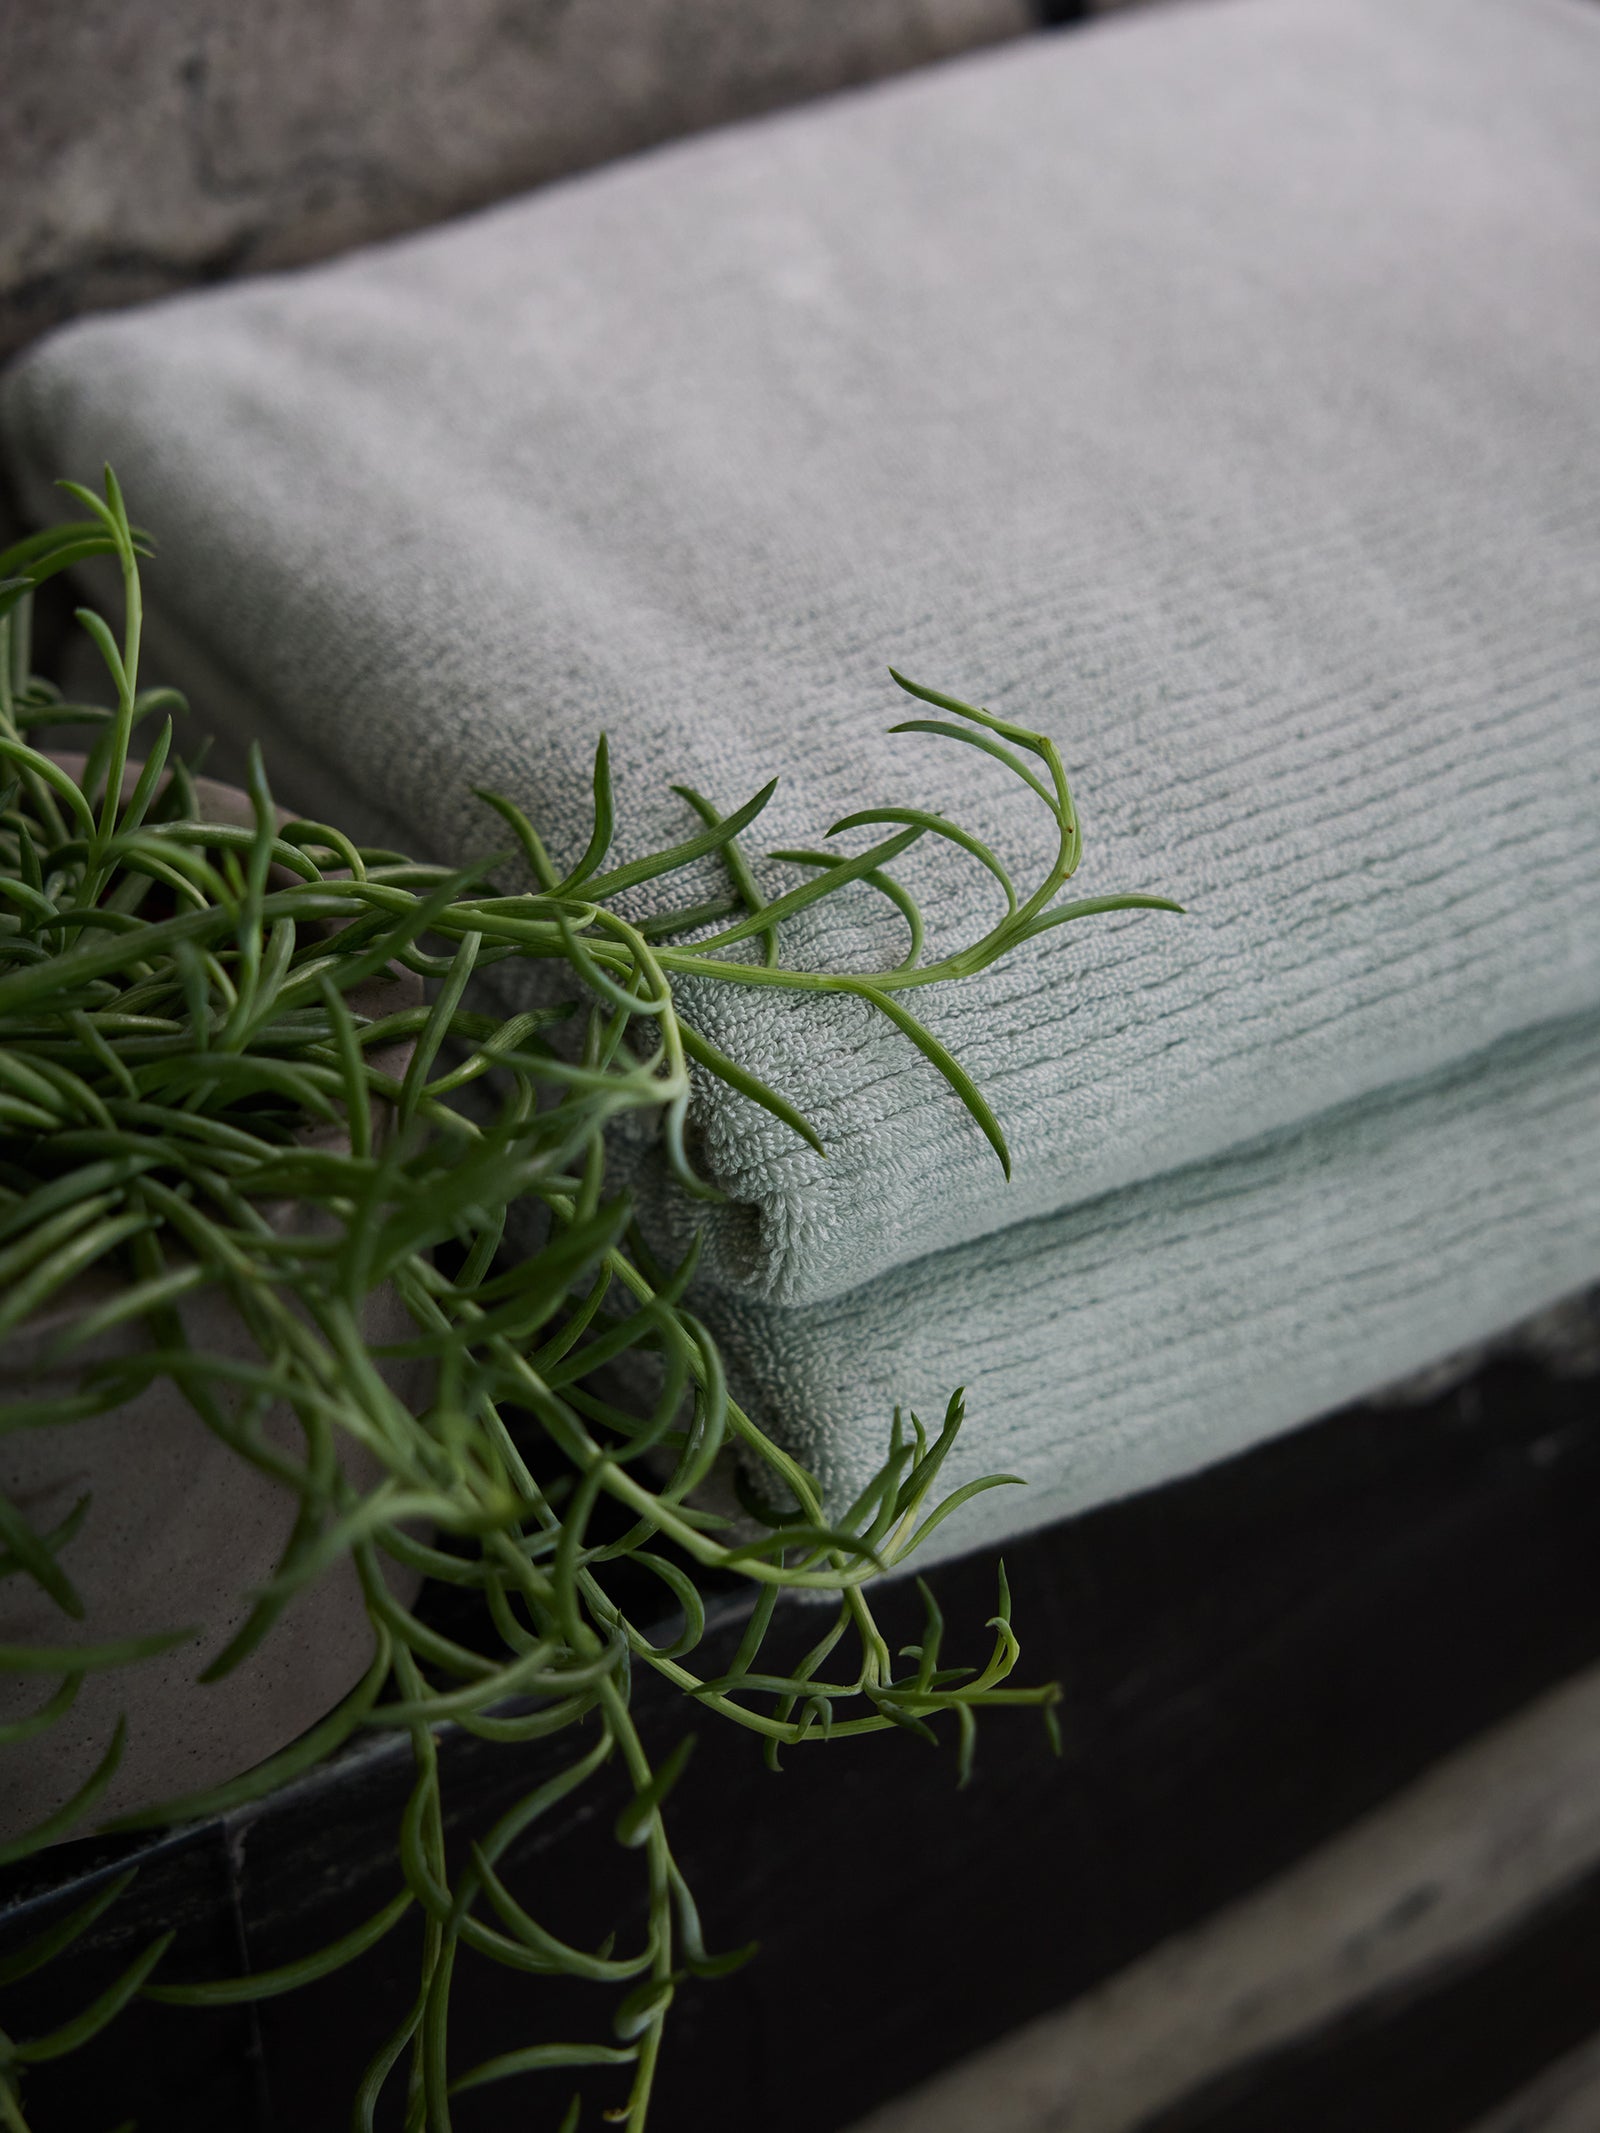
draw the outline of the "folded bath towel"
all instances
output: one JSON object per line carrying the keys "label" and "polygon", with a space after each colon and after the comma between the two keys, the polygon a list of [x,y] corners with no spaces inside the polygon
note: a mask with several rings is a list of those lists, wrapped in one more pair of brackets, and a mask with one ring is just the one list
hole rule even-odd
{"label": "folded bath towel", "polygon": [[[678,779],[731,807],[782,770],[763,842],[809,843],[844,810],[887,800],[942,807],[996,842],[1026,880],[1052,827],[998,766],[938,742],[889,742],[886,663],[1053,732],[1080,792],[1088,846],[1079,886],[1175,894],[1191,916],[1102,918],[1050,936],[976,982],[919,996],[919,1010],[985,1089],[1016,1152],[1013,1184],[935,1073],[861,1003],[724,991],[708,1034],[804,1105],[830,1150],[826,1163],[743,1100],[707,1091],[698,1144],[734,1204],[712,1223],[710,1267],[726,1285],[797,1303],[845,1291],[890,1266],[1196,1160],[1600,1001],[1600,125],[1600,13],[1578,0],[1222,0],[1023,44],[652,155],[344,263],[78,325],[41,346],[8,381],[4,418],[13,467],[39,513],[52,475],[112,459],[161,552],[148,586],[166,640],[226,666],[302,806],[306,761],[440,856],[500,841],[471,788],[496,783],[578,850],[595,734],[608,729],[632,840],[684,834]],[[996,884],[932,840],[901,863],[947,940],[988,925]],[[789,957],[899,956],[899,922],[868,897],[793,925]]]}
{"label": "folded bath towel", "polygon": [[983,1493],[928,1537],[915,1566],[1181,1476],[1361,1397],[1400,1374],[1516,1320],[1600,1274],[1600,1016],[1533,1029],[1439,1075],[1359,1100],[1289,1132],[902,1268],[848,1297],[798,1309],[720,1299],[717,1330],[733,1386],[822,1478],[834,1503],[846,1505],[883,1461],[897,1403],[937,1429],[952,1391],[964,1386],[968,1421],[940,1476],[940,1491],[1004,1471],[1028,1484]]}
{"label": "folded bath towel", "polygon": [[[455,857],[500,841],[472,788],[500,786],[574,855],[586,839],[590,751],[607,729],[633,850],[690,828],[674,779],[730,808],[783,770],[762,843],[812,843],[837,814],[882,801],[941,807],[1001,847],[1024,882],[1048,855],[1052,823],[996,763],[932,740],[888,742],[887,660],[1057,738],[1087,825],[1081,888],[1175,894],[1192,914],[1088,920],[917,1006],[993,1102],[1017,1158],[1010,1187],[956,1097],[860,1000],[721,990],[706,1031],[811,1114],[829,1159],[718,1086],[698,1106],[699,1156],[731,1197],[708,1221],[713,1306],[748,1394],[842,1487],[880,1450],[891,1405],[972,1386],[971,1464],[1021,1466],[1045,1484],[1015,1523],[1196,1463],[1485,1332],[1598,1273],[1595,1046],[1600,978],[1600,12],[1581,0],[1221,0],[1028,43],[662,152],[340,264],[79,325],[41,346],[6,382],[2,417],[14,475],[41,514],[50,476],[112,458],[159,545],[152,640],[209,705],[265,738],[283,792]],[[899,922],[866,894],[821,905],[787,930],[790,961],[899,960]],[[996,883],[931,839],[899,864],[947,941],[988,926]],[[645,1167],[639,1188],[668,1229],[683,1218]]]}

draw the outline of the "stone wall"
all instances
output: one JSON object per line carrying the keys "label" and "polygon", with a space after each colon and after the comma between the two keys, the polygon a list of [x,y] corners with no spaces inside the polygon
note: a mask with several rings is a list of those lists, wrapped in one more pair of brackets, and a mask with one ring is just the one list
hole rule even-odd
{"label": "stone wall", "polygon": [[358,243],[414,228],[658,141],[940,58],[1033,27],[1031,0],[249,0],[74,0],[74,5],[5,8],[6,116],[0,127],[0,357],[70,315],[145,299],[196,282],[317,259]]}

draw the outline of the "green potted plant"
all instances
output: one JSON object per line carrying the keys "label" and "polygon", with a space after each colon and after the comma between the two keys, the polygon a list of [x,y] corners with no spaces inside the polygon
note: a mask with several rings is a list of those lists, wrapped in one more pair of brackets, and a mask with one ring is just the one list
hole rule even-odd
{"label": "green potted plant", "polygon": [[[881,1470],[853,1505],[825,1506],[810,1475],[729,1397],[714,1342],[687,1302],[694,1266],[657,1267],[606,1179],[606,1127],[627,1112],[651,1115],[685,1193],[705,1195],[684,1147],[692,1073],[717,1076],[815,1142],[802,1105],[712,1048],[683,1010],[684,981],[848,989],[888,1017],[956,1089],[1004,1162],[1001,1129],[969,1078],[904,1003],[918,985],[956,980],[1062,919],[1161,899],[1058,900],[1080,842],[1061,761],[1048,739],[906,682],[940,716],[911,723],[1001,756],[1056,816],[1059,850],[1043,881],[980,940],[923,965],[920,916],[884,868],[916,838],[951,826],[910,808],[869,812],[892,832],[859,856],[793,855],[807,878],[764,903],[738,844],[772,788],[726,817],[695,795],[693,829],[672,849],[608,868],[614,807],[602,740],[589,847],[562,873],[517,807],[486,795],[511,848],[455,872],[355,846],[337,827],[281,816],[253,758],[242,801],[206,789],[172,753],[174,700],[139,688],[139,541],[108,471],[104,495],[73,489],[89,515],[0,557],[0,1609],[0,1758],[41,1769],[53,1733],[93,1714],[74,1751],[90,1768],[7,1843],[11,1857],[78,1831],[197,1818],[262,1795],[374,1726],[407,1735],[415,1763],[393,1900],[346,1938],[270,1975],[194,1984],[169,1973],[163,1935],[77,2021],[46,2037],[0,2038],[0,2119],[23,2127],[27,2067],[83,2041],[137,1995],[202,2004],[285,1990],[354,1959],[413,1910],[424,1919],[420,1989],[354,2099],[355,2125],[368,2126],[389,2079],[405,2082],[407,2126],[439,2133],[458,2089],[549,2068],[626,2068],[626,2124],[641,2129],[675,1986],[741,1959],[708,1954],[663,1812],[689,1743],[652,1765],[629,1714],[629,1672],[642,1665],[774,1750],[883,1728],[952,1726],[964,1775],[982,1708],[1034,1704],[1053,1731],[1054,1687],[1010,1685],[1018,1654],[1002,1571],[992,1656],[980,1670],[942,1666],[937,1609],[908,1661],[894,1658],[874,1620],[869,1587],[988,1479],[938,1499],[938,1473],[962,1420],[957,1392],[937,1433],[894,1417]],[[577,1947],[540,1924],[498,1869],[529,1822],[611,1763],[630,1788],[615,1834],[640,1855],[649,1927],[639,1948]],[[152,1581],[171,1600],[211,1592],[212,1618],[106,1623],[117,1592],[114,1479],[154,1405],[238,1492],[199,1538],[213,1584]],[[463,2071],[448,2063],[450,1985],[468,1959],[615,1988],[605,2041],[529,2047]],[[80,610],[114,683],[114,705],[89,714],[28,673],[27,603],[46,576],[102,553],[121,565],[124,630]],[[448,1725],[506,1742],[569,1735],[571,1761],[448,1866],[436,1736]],[[816,972],[784,964],[781,927],[792,912],[859,881],[883,890],[912,921],[913,949],[894,971]],[[277,1732],[217,1750],[217,1703],[319,1608],[356,1632]],[[750,1622],[732,1666],[710,1681],[694,1670],[707,1575],[747,1585]],[[514,958],[552,964],[569,1000],[512,1016],[485,1011],[475,987],[488,965]],[[762,1667],[775,1601],[796,1589],[834,1597],[812,1651],[784,1672]],[[720,854],[727,896],[630,922],[616,900]],[[141,1757],[151,1689],[165,1727],[210,1747],[199,1782],[165,1791]],[[469,1595],[485,1632],[470,1645],[440,1630],[414,1596],[425,1577]],[[617,1593],[623,1570],[674,1604],[682,1625],[667,1639]],[[86,716],[97,727],[86,756],[68,763],[40,743]],[[40,1490],[37,1447],[61,1445],[77,1494]],[[10,1960],[10,1974],[59,1952],[87,1914]],[[625,1357],[650,1390],[624,1404],[607,1369]],[[183,1519],[150,1552],[197,1542]],[[743,1511],[707,1487],[731,1474]],[[248,1527],[258,1559],[222,1540]]]}
{"label": "green potted plant", "polygon": [[[175,1621],[197,1625],[189,1640],[150,1652],[133,1666],[70,1674],[59,1692],[71,1704],[9,1764],[0,1809],[0,1853],[52,1822],[63,1831],[218,1783],[254,1765],[304,1731],[354,1685],[369,1661],[371,1630],[354,1566],[343,1558],[302,1592],[257,1648],[196,1695],[193,1689],[247,1618],[249,1589],[270,1582],[289,1536],[294,1499],[274,1474],[255,1469],[205,1423],[175,1378],[156,1374],[110,1411],[88,1414],[69,1429],[12,1429],[0,1444],[0,1533],[32,1559],[37,1575],[0,1586],[0,1643],[48,1649],[69,1616],[85,1643],[121,1647],[131,1635],[162,1637]],[[0,1259],[11,1291],[0,1311],[0,1411],[25,1415],[36,1401],[72,1404],[92,1367],[131,1357],[146,1340],[138,1289],[101,1255],[72,1280],[55,1282],[50,1242],[70,1254],[94,1229],[80,1197],[40,1211],[26,1194],[0,1219]],[[250,1336],[226,1292],[183,1264],[169,1287],[188,1345],[200,1353],[250,1354]],[[238,829],[254,821],[248,794],[206,778],[163,773],[151,792],[147,823],[193,818]],[[48,1131],[41,1109],[61,1128],[73,1117],[60,1080],[52,1092],[15,1056],[0,1071],[14,1106],[8,1125]],[[348,995],[352,1013],[369,1023],[420,1005],[422,980],[398,968],[369,977]],[[391,1286],[366,1299],[362,1332],[369,1345],[400,1336],[406,1320]],[[0,1677],[0,1721],[27,1722],[28,1677]],[[296,1134],[300,1146],[349,1148],[342,1127],[309,1114]],[[262,1432],[281,1454],[294,1446],[294,1415],[279,1401],[262,1416]],[[403,1401],[426,1396],[421,1364],[389,1363],[384,1372]],[[408,1038],[370,1055],[380,1075],[402,1079],[414,1046]],[[86,756],[51,753],[80,791],[95,788]],[[358,1488],[380,1479],[374,1460],[352,1447],[346,1460]],[[386,1570],[392,1590],[412,1598],[420,1576],[394,1563]],[[295,1220],[297,1201],[262,1206],[280,1233]],[[131,809],[140,771],[130,764],[122,780]],[[282,889],[295,879],[279,867],[267,879]],[[130,1169],[127,1147],[101,1159]],[[390,1111],[380,1100],[373,1115],[380,1131]],[[75,1177],[97,1176],[91,1159]]]}

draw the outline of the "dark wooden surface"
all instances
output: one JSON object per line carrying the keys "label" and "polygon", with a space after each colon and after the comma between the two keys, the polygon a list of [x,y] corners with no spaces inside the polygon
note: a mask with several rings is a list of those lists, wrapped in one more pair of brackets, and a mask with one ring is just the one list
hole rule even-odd
{"label": "dark wooden surface", "polygon": [[[1002,1713],[982,1730],[974,1785],[957,1794],[952,1757],[900,1735],[800,1752],[773,1778],[750,1736],[706,1722],[670,1821],[716,1946],[758,1936],[762,1955],[736,1977],[681,1994],[662,2075],[656,2133],[828,2133],[927,2073],[1080,1991],[1287,1864],[1499,1717],[1600,1654],[1600,1404],[1594,1382],[1555,1382],[1530,1365],[1502,1363],[1424,1410],[1351,1411],[1200,1477],[1033,1536],[1007,1551],[1027,1674],[1063,1677],[1066,1755],[1051,1759],[1036,1720]],[[260,1810],[150,1845],[136,1885],[74,1962],[8,1997],[7,2027],[27,2036],[85,1997],[162,1924],[181,1929],[166,1975],[228,1974],[285,1962],[373,1911],[398,1884],[393,1832],[407,1783],[406,1754],[377,1746]],[[1454,2133],[1593,2025],[1597,1894],[1584,1888],[1507,1958],[1494,1983],[1444,1977],[1426,2002],[1374,2006],[1352,2031],[1260,2069],[1261,2089],[1193,2097],[1165,2133],[1253,2133],[1253,2128]],[[317,2133],[345,2126],[355,2073],[408,2003],[410,1944],[402,1931],[341,1977],[255,2009],[212,2015],[137,2005],[80,2058],[37,2070],[30,2091],[36,2133],[106,2133],[134,2114],[143,2129]],[[638,1939],[633,1854],[620,1866],[602,1813],[542,1823],[510,1876],[556,1928]],[[606,2034],[605,1995],[474,1966],[459,1974],[455,2063],[541,2037]],[[487,1821],[559,1759],[548,1745],[509,1751],[457,1736],[443,1750],[458,1835]],[[65,1847],[0,1882],[0,1947],[32,1931],[127,1849],[92,1842]],[[1480,2001],[1492,2009],[1428,2110],[1396,2075],[1383,2039],[1428,2038]],[[461,2099],[461,2133],[557,2123],[567,2091],[557,2078]],[[959,1657],[978,1654],[993,1601],[993,1561],[975,1557],[934,1574]],[[657,1748],[684,1724],[665,1693],[642,1681],[637,1706]],[[888,1602],[915,1634],[909,1594]]]}
{"label": "dark wooden surface", "polygon": [[1517,1921],[1492,1947],[1395,1991],[1376,1994],[1318,2033],[1232,2067],[1226,2074],[1142,2122],[1136,2133],[1353,2133],[1368,2126],[1405,2127],[1408,2133],[1460,2133],[1492,2104],[1589,2040],[1600,2012],[1600,1872],[1591,1872]]}

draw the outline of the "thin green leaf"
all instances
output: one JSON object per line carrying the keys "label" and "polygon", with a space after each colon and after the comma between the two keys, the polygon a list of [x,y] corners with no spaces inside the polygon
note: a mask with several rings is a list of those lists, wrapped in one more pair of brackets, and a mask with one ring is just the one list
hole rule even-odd
{"label": "thin green leaf", "polygon": [[175,1938],[175,1931],[170,1929],[154,1939],[126,1970],[74,2018],[42,2037],[14,2045],[14,2059],[25,2065],[37,2064],[64,2057],[80,2049],[105,2028],[138,1993]]}
{"label": "thin green leaf", "polygon": [[826,1149],[816,1129],[797,1108],[751,1071],[730,1058],[701,1033],[679,1017],[678,1028],[683,1047],[690,1057],[729,1087],[767,1111],[793,1131],[819,1155],[826,1157]]}
{"label": "thin green leaf", "polygon": [[140,1870],[136,1867],[131,1867],[114,1876],[86,1900],[45,1931],[7,1956],[0,1956],[0,1987],[12,1985],[52,1961],[69,1947],[130,1887]]}
{"label": "thin green leaf", "polygon": [[584,883],[585,897],[591,901],[608,901],[625,889],[684,867],[692,861],[721,849],[763,812],[779,782],[775,777],[745,804],[711,828],[660,853],[638,860]]}
{"label": "thin green leaf", "polygon": [[638,1789],[617,1817],[615,1828],[617,1841],[627,1847],[637,1846],[646,1840],[664,1801],[682,1774],[695,1745],[695,1736],[691,1734],[680,1739],[655,1771],[647,1784]]}
{"label": "thin green leaf", "polygon": [[520,2074],[581,2066],[621,2066],[634,2064],[639,2056],[636,2048],[557,2044],[523,2048],[484,2062],[451,2083],[450,2093],[454,2095]]}
{"label": "thin green leaf", "polygon": [[58,1560],[55,1551],[47,1540],[37,1533],[4,1493],[0,1490],[0,1537],[16,1564],[26,1571],[62,1612],[77,1621],[84,1618],[84,1604],[71,1579]]}
{"label": "thin green leaf", "polygon": [[908,1037],[937,1069],[962,1101],[994,1148],[1008,1182],[1011,1176],[1011,1160],[1008,1144],[996,1118],[974,1082],[945,1046],[892,995],[878,990],[867,981],[857,981],[847,988],[867,1000]]}
{"label": "thin green leaf", "polygon": [[11,1863],[69,1834],[86,1821],[105,1792],[120,1765],[126,1742],[127,1724],[125,1716],[119,1715],[109,1744],[89,1777],[63,1805],[21,1836],[0,1845],[0,1865]]}
{"label": "thin green leaf", "polygon": [[230,1979],[205,1981],[192,1984],[146,1985],[142,1997],[169,2005],[222,2006],[245,2004],[291,1992],[330,1975],[359,1958],[382,1939],[414,1905],[410,1890],[404,1890],[368,1920],[315,1953],[271,1970]]}
{"label": "thin green leaf", "polygon": [[615,816],[606,737],[602,733],[597,744],[593,774],[594,826],[587,848],[577,864],[557,888],[557,894],[569,893],[587,881],[602,865],[613,840]]}

